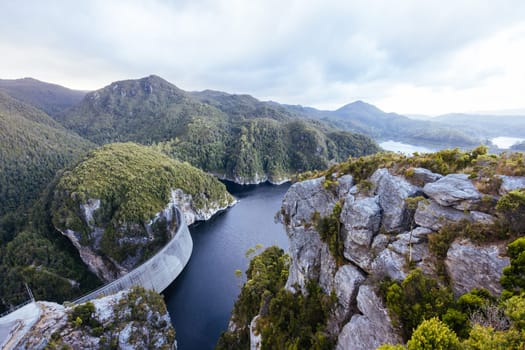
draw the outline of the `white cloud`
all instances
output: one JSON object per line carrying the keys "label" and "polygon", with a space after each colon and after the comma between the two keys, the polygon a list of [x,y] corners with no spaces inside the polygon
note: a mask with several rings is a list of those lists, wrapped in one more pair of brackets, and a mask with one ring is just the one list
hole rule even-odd
{"label": "white cloud", "polygon": [[490,1],[458,0],[451,2],[432,0],[378,1],[294,0],[285,2],[275,0],[187,1],[101,1],[78,2],[64,1],[8,1],[0,14],[0,47],[5,54],[0,57],[0,78],[30,76],[84,89],[100,88],[114,80],[157,74],[185,89],[214,89],[245,93],[282,102],[334,108],[356,99],[364,99],[390,111],[437,114],[441,112],[525,107],[517,96],[524,76],[523,62],[525,1],[517,0]]}

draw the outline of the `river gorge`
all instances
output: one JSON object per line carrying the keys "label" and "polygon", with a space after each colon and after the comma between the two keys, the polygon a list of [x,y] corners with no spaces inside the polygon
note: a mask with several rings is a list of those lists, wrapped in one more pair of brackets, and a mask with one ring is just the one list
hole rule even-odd
{"label": "river gorge", "polygon": [[239,269],[244,273],[248,266],[249,260],[246,256],[247,250],[261,244],[265,247],[276,245],[286,250],[289,244],[283,225],[274,222],[274,215],[280,209],[282,198],[290,185],[286,184],[277,186],[266,184],[243,186],[227,183],[228,189],[239,201],[235,206],[209,220],[190,227],[194,245],[193,254],[184,271],[164,292],[165,300],[175,328],[179,350],[204,349],[213,349],[219,336],[227,328],[231,310],[245,278],[236,277],[235,271]]}

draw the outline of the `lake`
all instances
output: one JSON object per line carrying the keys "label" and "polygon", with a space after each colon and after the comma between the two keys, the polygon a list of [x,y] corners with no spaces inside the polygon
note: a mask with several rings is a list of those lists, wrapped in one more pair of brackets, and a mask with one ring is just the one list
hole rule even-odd
{"label": "lake", "polygon": [[404,154],[410,156],[415,152],[424,153],[428,153],[436,151],[426,147],[408,144],[390,140],[379,143],[380,147],[388,151],[399,152]]}
{"label": "lake", "polygon": [[163,293],[175,329],[179,350],[213,349],[221,333],[226,330],[234,302],[244,281],[235,276],[235,270],[239,269],[244,272],[248,266],[249,260],[245,255],[247,250],[259,243],[266,247],[273,245],[278,245],[287,251],[289,244],[283,225],[274,222],[274,214],[280,210],[282,199],[290,184],[276,186],[267,184],[244,186],[227,183],[228,189],[239,201],[235,206],[206,222],[190,227],[194,245],[192,256],[184,271]]}

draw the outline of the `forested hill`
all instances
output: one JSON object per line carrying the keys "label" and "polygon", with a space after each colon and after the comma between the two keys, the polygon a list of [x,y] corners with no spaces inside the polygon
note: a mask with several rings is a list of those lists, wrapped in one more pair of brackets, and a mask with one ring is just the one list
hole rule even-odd
{"label": "forested hill", "polygon": [[0,204],[0,216],[21,206],[28,207],[50,181],[58,170],[69,164],[95,145],[67,130],[47,115],[39,110],[0,92]]}
{"label": "forested hill", "polygon": [[320,122],[296,117],[284,108],[271,103],[261,102],[251,97],[208,92],[198,93],[188,93],[155,75],[140,79],[115,82],[104,88],[87,94],[79,105],[57,118],[63,125],[98,144],[121,141],[132,141],[144,144],[155,144],[158,149],[175,158],[187,161],[200,168],[239,183],[255,183],[267,180],[278,182],[286,179],[296,172],[326,167],[331,160],[340,161],[351,155],[356,156],[376,152],[379,148],[370,138],[331,128]]}
{"label": "forested hill", "polygon": [[437,121],[419,120],[414,120],[402,115],[394,113],[387,113],[372,105],[362,101],[356,101],[333,111],[323,111],[308,107],[286,105],[287,109],[294,113],[305,115],[324,121],[335,127],[345,130],[364,134],[378,140],[391,140],[422,145],[426,145],[439,148],[460,147],[474,147],[485,141],[485,136],[483,132],[473,132],[466,126],[459,128],[448,123],[441,123]]}
{"label": "forested hill", "polygon": [[79,103],[86,94],[84,91],[73,90],[54,84],[44,82],[31,78],[25,78],[21,79],[0,79],[0,90],[19,100],[42,110],[51,116],[55,116]]}

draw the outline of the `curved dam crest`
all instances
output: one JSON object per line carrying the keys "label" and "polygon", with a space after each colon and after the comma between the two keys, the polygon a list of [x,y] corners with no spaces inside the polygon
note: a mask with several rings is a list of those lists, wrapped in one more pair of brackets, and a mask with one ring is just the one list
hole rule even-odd
{"label": "curved dam crest", "polygon": [[148,260],[122,277],[105,285],[94,291],[75,300],[73,303],[80,304],[99,297],[112,294],[138,285],[148,289],[154,290],[159,293],[163,291],[175,280],[182,271],[188,262],[191,256],[193,248],[193,242],[186,221],[178,208],[174,208],[176,217],[177,229],[171,240],[156,254]]}
{"label": "curved dam crest", "polygon": [[[154,290],[159,293],[168,287],[179,275],[187,264],[192,254],[193,244],[189,229],[184,218],[179,209],[174,206],[174,214],[176,215],[177,229],[169,242],[151,258],[125,275],[73,301],[74,304],[80,304],[99,297],[110,295],[137,285],[145,288]],[[40,316],[40,309],[33,298],[30,303],[0,318],[0,348],[5,349],[12,349],[18,342],[37,320]]]}

